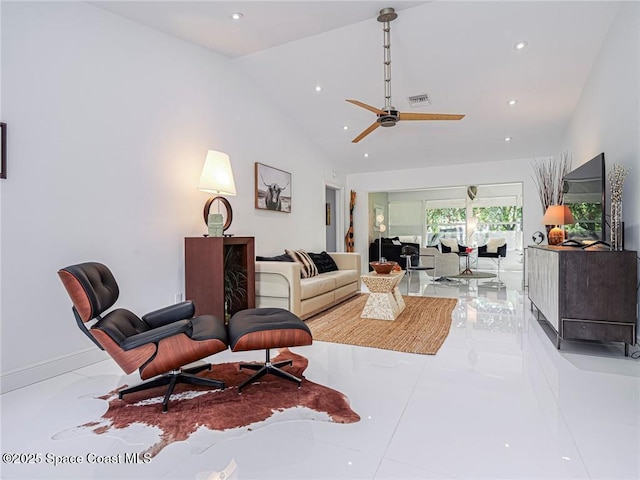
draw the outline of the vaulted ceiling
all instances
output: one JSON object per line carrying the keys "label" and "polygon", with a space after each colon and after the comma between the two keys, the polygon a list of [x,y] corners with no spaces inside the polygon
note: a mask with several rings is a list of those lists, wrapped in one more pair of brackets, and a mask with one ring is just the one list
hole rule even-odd
{"label": "vaulted ceiling", "polygon": [[[347,173],[559,155],[566,127],[619,6],[619,2],[601,1],[540,2],[444,1],[429,2],[329,1],[134,1],[90,2],[96,6],[225,55],[260,85],[267,100],[283,112],[288,122]],[[375,120],[375,114],[344,101],[352,98],[378,108],[384,106],[383,45],[382,23],[376,20],[380,8],[394,7],[399,17],[391,23],[391,51],[392,105],[402,112],[459,113],[467,115],[462,121],[405,121],[392,128],[379,128],[357,144],[350,141]],[[408,96],[427,93],[431,104],[414,108],[409,105]],[[239,22],[229,18],[234,11],[244,14]],[[514,45],[523,40],[527,46],[519,51]]]}

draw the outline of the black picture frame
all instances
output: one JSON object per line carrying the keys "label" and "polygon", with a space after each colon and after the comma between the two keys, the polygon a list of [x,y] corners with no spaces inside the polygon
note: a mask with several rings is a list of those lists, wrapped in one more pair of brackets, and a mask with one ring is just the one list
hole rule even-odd
{"label": "black picture frame", "polygon": [[0,178],[5,179],[7,178],[7,148],[6,144],[7,132],[7,126],[5,122],[0,122]]}
{"label": "black picture frame", "polygon": [[291,213],[292,209],[292,185],[292,177],[291,173],[257,162],[255,162],[255,208],[286,213]]}

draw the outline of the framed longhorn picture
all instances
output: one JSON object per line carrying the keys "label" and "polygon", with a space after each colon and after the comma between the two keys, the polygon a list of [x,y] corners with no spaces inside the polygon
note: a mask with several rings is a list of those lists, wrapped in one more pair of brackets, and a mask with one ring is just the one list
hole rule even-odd
{"label": "framed longhorn picture", "polygon": [[291,213],[292,204],[292,195],[291,174],[287,172],[256,162],[255,165],[255,208],[288,213]]}

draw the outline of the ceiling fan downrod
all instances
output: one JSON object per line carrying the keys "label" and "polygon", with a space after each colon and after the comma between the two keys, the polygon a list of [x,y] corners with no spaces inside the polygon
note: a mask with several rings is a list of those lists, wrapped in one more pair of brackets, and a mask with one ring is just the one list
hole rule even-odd
{"label": "ceiling fan downrod", "polygon": [[453,114],[423,113],[402,113],[397,111],[391,104],[391,63],[390,40],[390,22],[396,19],[397,15],[393,8],[383,8],[376,19],[383,24],[384,44],[384,71],[385,105],[382,109],[377,108],[359,101],[351,99],[347,99],[346,101],[376,114],[376,120],[360,134],[351,141],[356,144],[379,127],[390,127],[394,126],[401,120],[405,121],[428,120],[461,120],[465,115]]}
{"label": "ceiling fan downrod", "polygon": [[384,81],[385,103],[384,110],[388,112],[395,110],[391,103],[391,65],[390,22],[396,19],[397,15],[392,7],[381,9],[377,19],[379,22],[383,23],[383,52],[384,74]]}

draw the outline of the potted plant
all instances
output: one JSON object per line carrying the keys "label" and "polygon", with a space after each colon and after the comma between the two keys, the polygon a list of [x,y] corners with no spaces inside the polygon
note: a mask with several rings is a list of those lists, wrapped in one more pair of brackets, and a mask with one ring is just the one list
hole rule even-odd
{"label": "potted plant", "polygon": [[224,290],[225,312],[225,321],[226,323],[234,312],[234,305],[238,304],[243,302],[247,293],[246,283],[247,279],[246,268],[240,260],[240,252],[232,246],[228,246],[224,252]]}

